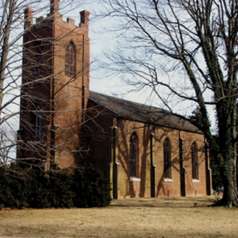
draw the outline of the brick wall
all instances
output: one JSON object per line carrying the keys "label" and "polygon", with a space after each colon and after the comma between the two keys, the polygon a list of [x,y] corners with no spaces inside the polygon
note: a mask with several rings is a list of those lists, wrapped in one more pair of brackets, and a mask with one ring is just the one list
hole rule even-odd
{"label": "brick wall", "polygon": [[[155,173],[155,196],[166,196],[170,197],[181,196],[180,178],[179,143],[179,138],[183,140],[184,165],[183,166],[185,170],[185,186],[186,196],[199,196],[206,195],[206,175],[205,162],[204,139],[203,135],[194,133],[165,128],[155,128],[153,138],[152,155]],[[142,123],[125,120],[119,120],[118,125],[117,161],[118,163],[118,197],[124,197],[131,196],[150,197],[151,195],[151,163],[150,130],[148,126]],[[137,133],[139,140],[138,173],[137,178],[131,178],[129,175],[128,167],[130,155],[130,137],[133,132]],[[163,146],[164,139],[168,137],[170,139],[172,150],[172,179],[165,179],[163,173],[164,173]],[[191,145],[195,140],[198,146],[199,168],[199,180],[192,180],[192,173]]]}
{"label": "brick wall", "polygon": [[[96,166],[112,184],[114,197],[135,197],[166,196],[170,197],[181,196],[181,172],[183,167],[185,172],[184,181],[185,187],[184,196],[198,196],[206,194],[206,166],[203,135],[174,129],[149,126],[143,123],[118,118],[112,113],[92,102],[88,103],[89,89],[89,53],[88,20],[89,14],[85,11],[81,12],[81,22],[78,27],[71,18],[64,21],[57,10],[58,0],[52,0],[51,13],[48,17],[39,19],[33,25],[31,12],[28,8],[25,14],[25,25],[23,61],[23,82],[21,102],[20,130],[19,137],[21,141],[18,145],[18,157],[36,157],[40,154],[40,159],[45,162],[46,167],[50,167],[52,160],[62,168],[73,167],[77,165],[76,156],[82,148],[82,140],[90,141],[87,147],[89,153],[87,157],[93,161]],[[72,42],[76,49],[76,77],[68,77],[65,73],[65,58],[66,48]],[[163,142],[167,137],[171,141],[172,155],[172,179],[164,179]],[[138,140],[138,158],[136,166],[136,176],[131,177],[129,173],[130,139],[132,133],[136,133]],[[40,141],[35,137],[34,126],[31,117],[32,111],[39,111],[44,113],[43,128],[43,135]],[[192,175],[191,146],[194,141],[198,146],[199,170],[199,179],[193,180]],[[179,139],[183,146],[182,161],[181,165]],[[35,67],[38,61],[44,63],[39,67]],[[23,150],[22,144],[28,145]],[[28,86],[26,82],[34,82]],[[87,108],[87,117],[84,116]],[[37,149],[38,144],[42,147]],[[113,129],[115,134],[113,139]]]}
{"label": "brick wall", "polygon": [[[84,19],[88,16],[86,11],[81,14],[81,26],[76,26],[69,18],[67,22],[63,21],[61,17],[57,17],[55,20],[54,36],[55,40],[54,47],[54,74],[54,124],[56,129],[55,138],[55,149],[56,147],[55,159],[62,169],[66,167],[74,166],[75,162],[74,152],[79,149],[80,143],[79,139],[80,137],[80,127],[82,123],[82,119],[86,108],[89,91],[89,50],[88,27],[87,20]],[[71,42],[76,46],[76,78],[69,78],[65,73],[65,54],[67,46]]]}
{"label": "brick wall", "polygon": [[[64,20],[58,10],[59,4],[59,0],[52,0],[50,13],[45,17],[40,17],[33,23],[32,10],[29,8],[25,10],[25,31],[23,39],[24,46],[23,53],[23,86],[21,90],[21,104],[20,127],[18,138],[18,159],[39,157],[48,169],[52,162],[58,164],[61,168],[72,167],[75,165],[75,154],[80,146],[79,135],[83,117],[86,108],[89,91],[89,49],[88,26],[89,13],[85,11],[81,11],[81,23],[78,25],[71,19]],[[76,77],[68,77],[65,73],[65,59],[66,49],[69,43],[74,43],[76,50]],[[42,124],[43,135],[41,139],[35,137],[35,119],[32,120],[32,112],[39,112],[44,115],[43,126]],[[40,149],[45,152],[38,156]]]}

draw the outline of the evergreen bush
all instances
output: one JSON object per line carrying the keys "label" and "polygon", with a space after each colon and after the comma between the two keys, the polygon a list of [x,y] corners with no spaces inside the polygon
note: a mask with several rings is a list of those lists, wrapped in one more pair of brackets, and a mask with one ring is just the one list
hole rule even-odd
{"label": "evergreen bush", "polygon": [[109,183],[95,170],[93,166],[84,166],[76,169],[73,171],[56,169],[45,172],[39,168],[24,169],[16,165],[6,168],[0,168],[0,208],[6,207],[11,208],[60,208],[83,207],[96,207],[109,205],[110,201]]}

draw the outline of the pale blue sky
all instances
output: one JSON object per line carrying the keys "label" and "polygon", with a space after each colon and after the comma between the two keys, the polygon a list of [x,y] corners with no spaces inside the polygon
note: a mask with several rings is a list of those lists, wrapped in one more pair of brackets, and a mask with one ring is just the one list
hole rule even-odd
{"label": "pale blue sky", "polygon": [[[110,54],[111,51],[121,46],[118,41],[117,34],[110,30],[118,24],[115,20],[108,18],[97,17],[97,14],[104,10],[102,4],[100,4],[100,0],[85,0],[83,1],[74,1],[74,3],[66,8],[61,3],[61,12],[65,18],[70,16],[78,22],[80,21],[80,17],[79,12],[84,9],[90,11],[91,15],[90,20],[91,59],[92,63],[90,75],[90,86],[91,90],[127,99],[160,107],[165,107],[156,95],[152,94],[150,89],[140,91],[132,90],[136,88],[130,86],[121,78],[119,74],[114,74],[109,70],[101,66],[105,58],[105,54]],[[175,112],[187,116],[189,115],[194,107],[190,103],[174,100],[171,105]],[[33,6],[36,16],[42,15],[46,15],[46,11],[42,12],[39,8],[40,6],[37,5]],[[181,77],[177,74],[173,74],[172,78]],[[214,122],[214,117],[211,112],[212,121]],[[46,0],[43,4],[50,2]],[[213,126],[215,129],[215,122]]]}
{"label": "pale blue sky", "polygon": [[[118,74],[113,74],[110,70],[104,69],[101,66],[105,58],[105,54],[109,54],[113,50],[121,46],[117,37],[117,33],[110,31],[118,24],[115,20],[108,18],[96,17],[103,10],[104,10],[102,5],[99,0],[84,0],[73,4],[70,10],[61,9],[62,14],[64,15],[73,17],[79,21],[79,11],[85,9],[91,12],[90,23],[91,56],[91,59],[93,63],[91,69],[90,88],[95,91],[124,98],[127,99],[151,105],[152,104],[159,107],[164,107],[163,103],[159,100],[157,96],[151,93],[151,89],[139,91],[133,91],[134,87],[129,86]],[[171,105],[175,112],[186,116],[190,115],[194,107],[191,103],[182,101],[174,100],[171,96]],[[212,108],[209,109],[213,126],[213,130],[215,130],[215,122]],[[178,77],[181,81],[185,82],[184,76],[175,73],[170,76],[174,78]],[[165,75],[161,75],[161,77],[166,77]]]}

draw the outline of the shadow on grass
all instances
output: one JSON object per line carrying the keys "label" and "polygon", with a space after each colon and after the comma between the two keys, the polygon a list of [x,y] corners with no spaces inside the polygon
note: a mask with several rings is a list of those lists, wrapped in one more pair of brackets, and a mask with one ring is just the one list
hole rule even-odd
{"label": "shadow on grass", "polygon": [[214,205],[216,201],[217,200],[213,197],[206,197],[204,198],[168,198],[148,199],[139,199],[141,198],[135,199],[136,198],[125,199],[113,200],[110,206],[111,207],[126,207],[128,208],[133,207],[144,208],[142,207],[165,208],[193,208],[206,207],[210,207]]}

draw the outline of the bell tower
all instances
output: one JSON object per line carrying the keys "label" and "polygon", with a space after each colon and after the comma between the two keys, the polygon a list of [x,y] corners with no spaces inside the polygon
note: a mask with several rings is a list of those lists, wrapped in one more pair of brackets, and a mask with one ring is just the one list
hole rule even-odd
{"label": "bell tower", "polygon": [[59,11],[60,5],[60,0],[50,0],[50,13],[45,17],[39,17],[33,23],[33,16],[31,7],[25,10],[25,21],[24,26],[25,32],[23,38],[23,66],[21,96],[20,113],[20,129],[18,135],[18,150],[17,155],[18,161],[31,161],[37,164],[43,164],[46,169],[55,164],[62,168],[73,167],[76,165],[76,157],[80,144],[79,138],[80,128],[82,124],[89,94],[89,39],[88,34],[89,12],[85,11],[80,12],[80,24],[76,25],[74,20],[71,17],[64,20]]}

